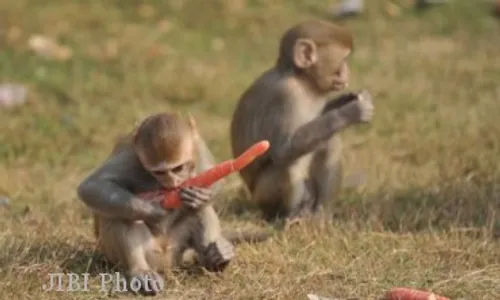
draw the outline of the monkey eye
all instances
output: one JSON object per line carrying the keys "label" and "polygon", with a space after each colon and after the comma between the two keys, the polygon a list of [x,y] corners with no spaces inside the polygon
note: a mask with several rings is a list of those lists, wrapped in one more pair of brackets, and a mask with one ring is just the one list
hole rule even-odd
{"label": "monkey eye", "polygon": [[184,168],[185,165],[180,165],[171,169],[172,172],[177,173],[181,172]]}
{"label": "monkey eye", "polygon": [[185,163],[171,169],[171,171],[175,173],[179,173],[193,170],[194,164],[192,161],[188,161],[190,162]]}
{"label": "monkey eye", "polygon": [[152,172],[154,175],[159,176],[161,177],[166,175],[167,173],[167,171],[162,170],[158,170],[156,171],[152,171]]}

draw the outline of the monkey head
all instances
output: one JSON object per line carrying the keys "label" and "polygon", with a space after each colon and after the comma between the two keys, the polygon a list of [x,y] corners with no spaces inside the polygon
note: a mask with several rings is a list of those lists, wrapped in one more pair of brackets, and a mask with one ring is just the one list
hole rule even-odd
{"label": "monkey head", "polygon": [[289,29],[283,36],[280,42],[279,55],[276,67],[283,72],[291,72],[319,95],[323,95],[344,89],[348,85],[349,71],[347,60],[353,50],[353,38],[351,33],[347,30],[332,23],[319,20],[312,20],[303,22]]}
{"label": "monkey head", "polygon": [[133,145],[136,153],[141,163],[165,188],[169,189],[177,187],[184,181],[193,175],[195,170],[195,157],[193,131],[189,124],[185,123],[177,114],[161,113],[146,118],[138,127],[134,135]]}

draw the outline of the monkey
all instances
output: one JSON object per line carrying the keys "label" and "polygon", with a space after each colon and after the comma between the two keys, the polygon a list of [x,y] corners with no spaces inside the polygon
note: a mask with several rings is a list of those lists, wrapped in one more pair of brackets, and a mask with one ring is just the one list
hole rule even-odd
{"label": "monkey", "polygon": [[116,142],[110,155],[103,164],[84,179],[77,188],[78,198],[92,210],[94,218],[94,233],[97,239],[98,248],[109,261],[124,267],[130,281],[135,280],[141,283],[140,293],[147,295],[157,295],[162,279],[159,274],[166,268],[182,267],[184,262],[188,261],[186,253],[195,253],[190,259],[201,263],[204,268],[211,272],[223,272],[234,257],[234,243],[265,241],[270,235],[265,232],[257,233],[244,233],[234,232],[224,235],[221,230],[220,222],[211,200],[221,188],[221,184],[214,184],[210,188],[190,187],[180,187],[181,208],[165,210],[161,205],[159,199],[140,199],[136,195],[143,192],[174,188],[197,172],[205,170],[214,165],[214,158],[198,131],[194,119],[190,115],[187,123],[176,113],[159,113],[150,116],[141,122],[133,132],[121,138]]}
{"label": "monkey", "polygon": [[302,220],[307,216],[316,216],[320,212],[328,212],[342,185],[343,168],[341,160],[341,146],[340,131],[354,124],[368,124],[375,114],[371,94],[365,90],[354,92],[342,92],[348,85],[349,72],[348,59],[354,49],[354,38],[349,30],[328,21],[313,19],[302,21],[289,28],[280,38],[278,56],[274,66],[262,73],[241,95],[232,114],[230,125],[230,139],[232,155],[236,157],[252,144],[263,139],[270,141],[271,147],[265,154],[257,159],[239,173],[243,186],[249,193],[252,202],[256,204],[266,221],[281,220],[290,221]]}

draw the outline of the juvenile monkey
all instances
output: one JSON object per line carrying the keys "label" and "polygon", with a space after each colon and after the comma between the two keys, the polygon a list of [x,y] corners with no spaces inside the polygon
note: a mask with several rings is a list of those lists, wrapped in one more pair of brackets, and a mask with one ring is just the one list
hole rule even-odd
{"label": "juvenile monkey", "polygon": [[331,94],[347,87],[349,71],[347,60],[353,50],[353,38],[349,31],[329,22],[318,20],[310,20],[299,23],[285,32],[280,41],[278,58],[275,66],[262,74],[241,96],[233,114],[230,128],[231,144],[233,156],[238,156],[248,147],[257,141],[265,139],[270,141],[271,147],[269,151],[240,172],[243,181],[251,195],[252,201],[259,206],[265,219],[270,220],[278,218],[296,219],[308,214],[313,215],[324,209],[328,212],[332,201],[336,196],[341,185],[342,175],[340,130],[357,123],[368,122],[372,119],[374,112],[371,96],[367,91],[356,93],[346,93],[333,98]]}
{"label": "juvenile monkey", "polygon": [[86,178],[78,187],[79,198],[93,210],[95,231],[100,251],[111,261],[124,266],[130,279],[140,280],[143,294],[156,294],[161,287],[157,284],[163,282],[158,273],[164,268],[179,266],[183,263],[183,255],[192,249],[196,254],[195,259],[210,271],[223,271],[234,256],[233,246],[230,239],[237,242],[250,240],[261,241],[267,238],[267,234],[242,234],[234,233],[228,239],[222,235],[218,217],[210,202],[213,195],[221,188],[217,184],[211,188],[185,187],[181,188],[180,196],[182,203],[181,209],[166,210],[156,201],[140,199],[135,194],[163,188],[174,188],[195,173],[209,168],[214,164],[213,157],[197,130],[193,118],[186,122],[176,114],[160,113],[146,118],[132,134],[118,140],[110,156],[105,163]]}

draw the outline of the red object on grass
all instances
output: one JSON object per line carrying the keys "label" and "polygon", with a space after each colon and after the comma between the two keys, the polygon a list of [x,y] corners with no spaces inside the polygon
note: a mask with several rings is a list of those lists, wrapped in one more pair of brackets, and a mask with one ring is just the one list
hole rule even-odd
{"label": "red object on grass", "polygon": [[[180,185],[180,187],[191,186],[207,187],[219,180],[227,176],[233,172],[241,170],[249,164],[259,156],[263,155],[269,148],[270,144],[266,139],[253,145],[235,159],[228,160],[218,164],[211,168],[187,180]],[[162,206],[167,209],[175,208],[179,208],[181,203],[179,196],[179,188],[171,190],[166,190],[144,193],[137,195],[142,198],[147,199],[155,196],[163,192],[164,198],[162,202]]]}
{"label": "red object on grass", "polygon": [[[385,300],[429,300],[434,298],[428,298],[434,293],[430,292],[424,291],[407,288],[401,287],[393,288],[388,291],[385,297]],[[434,294],[436,300],[451,300],[445,297]]]}

